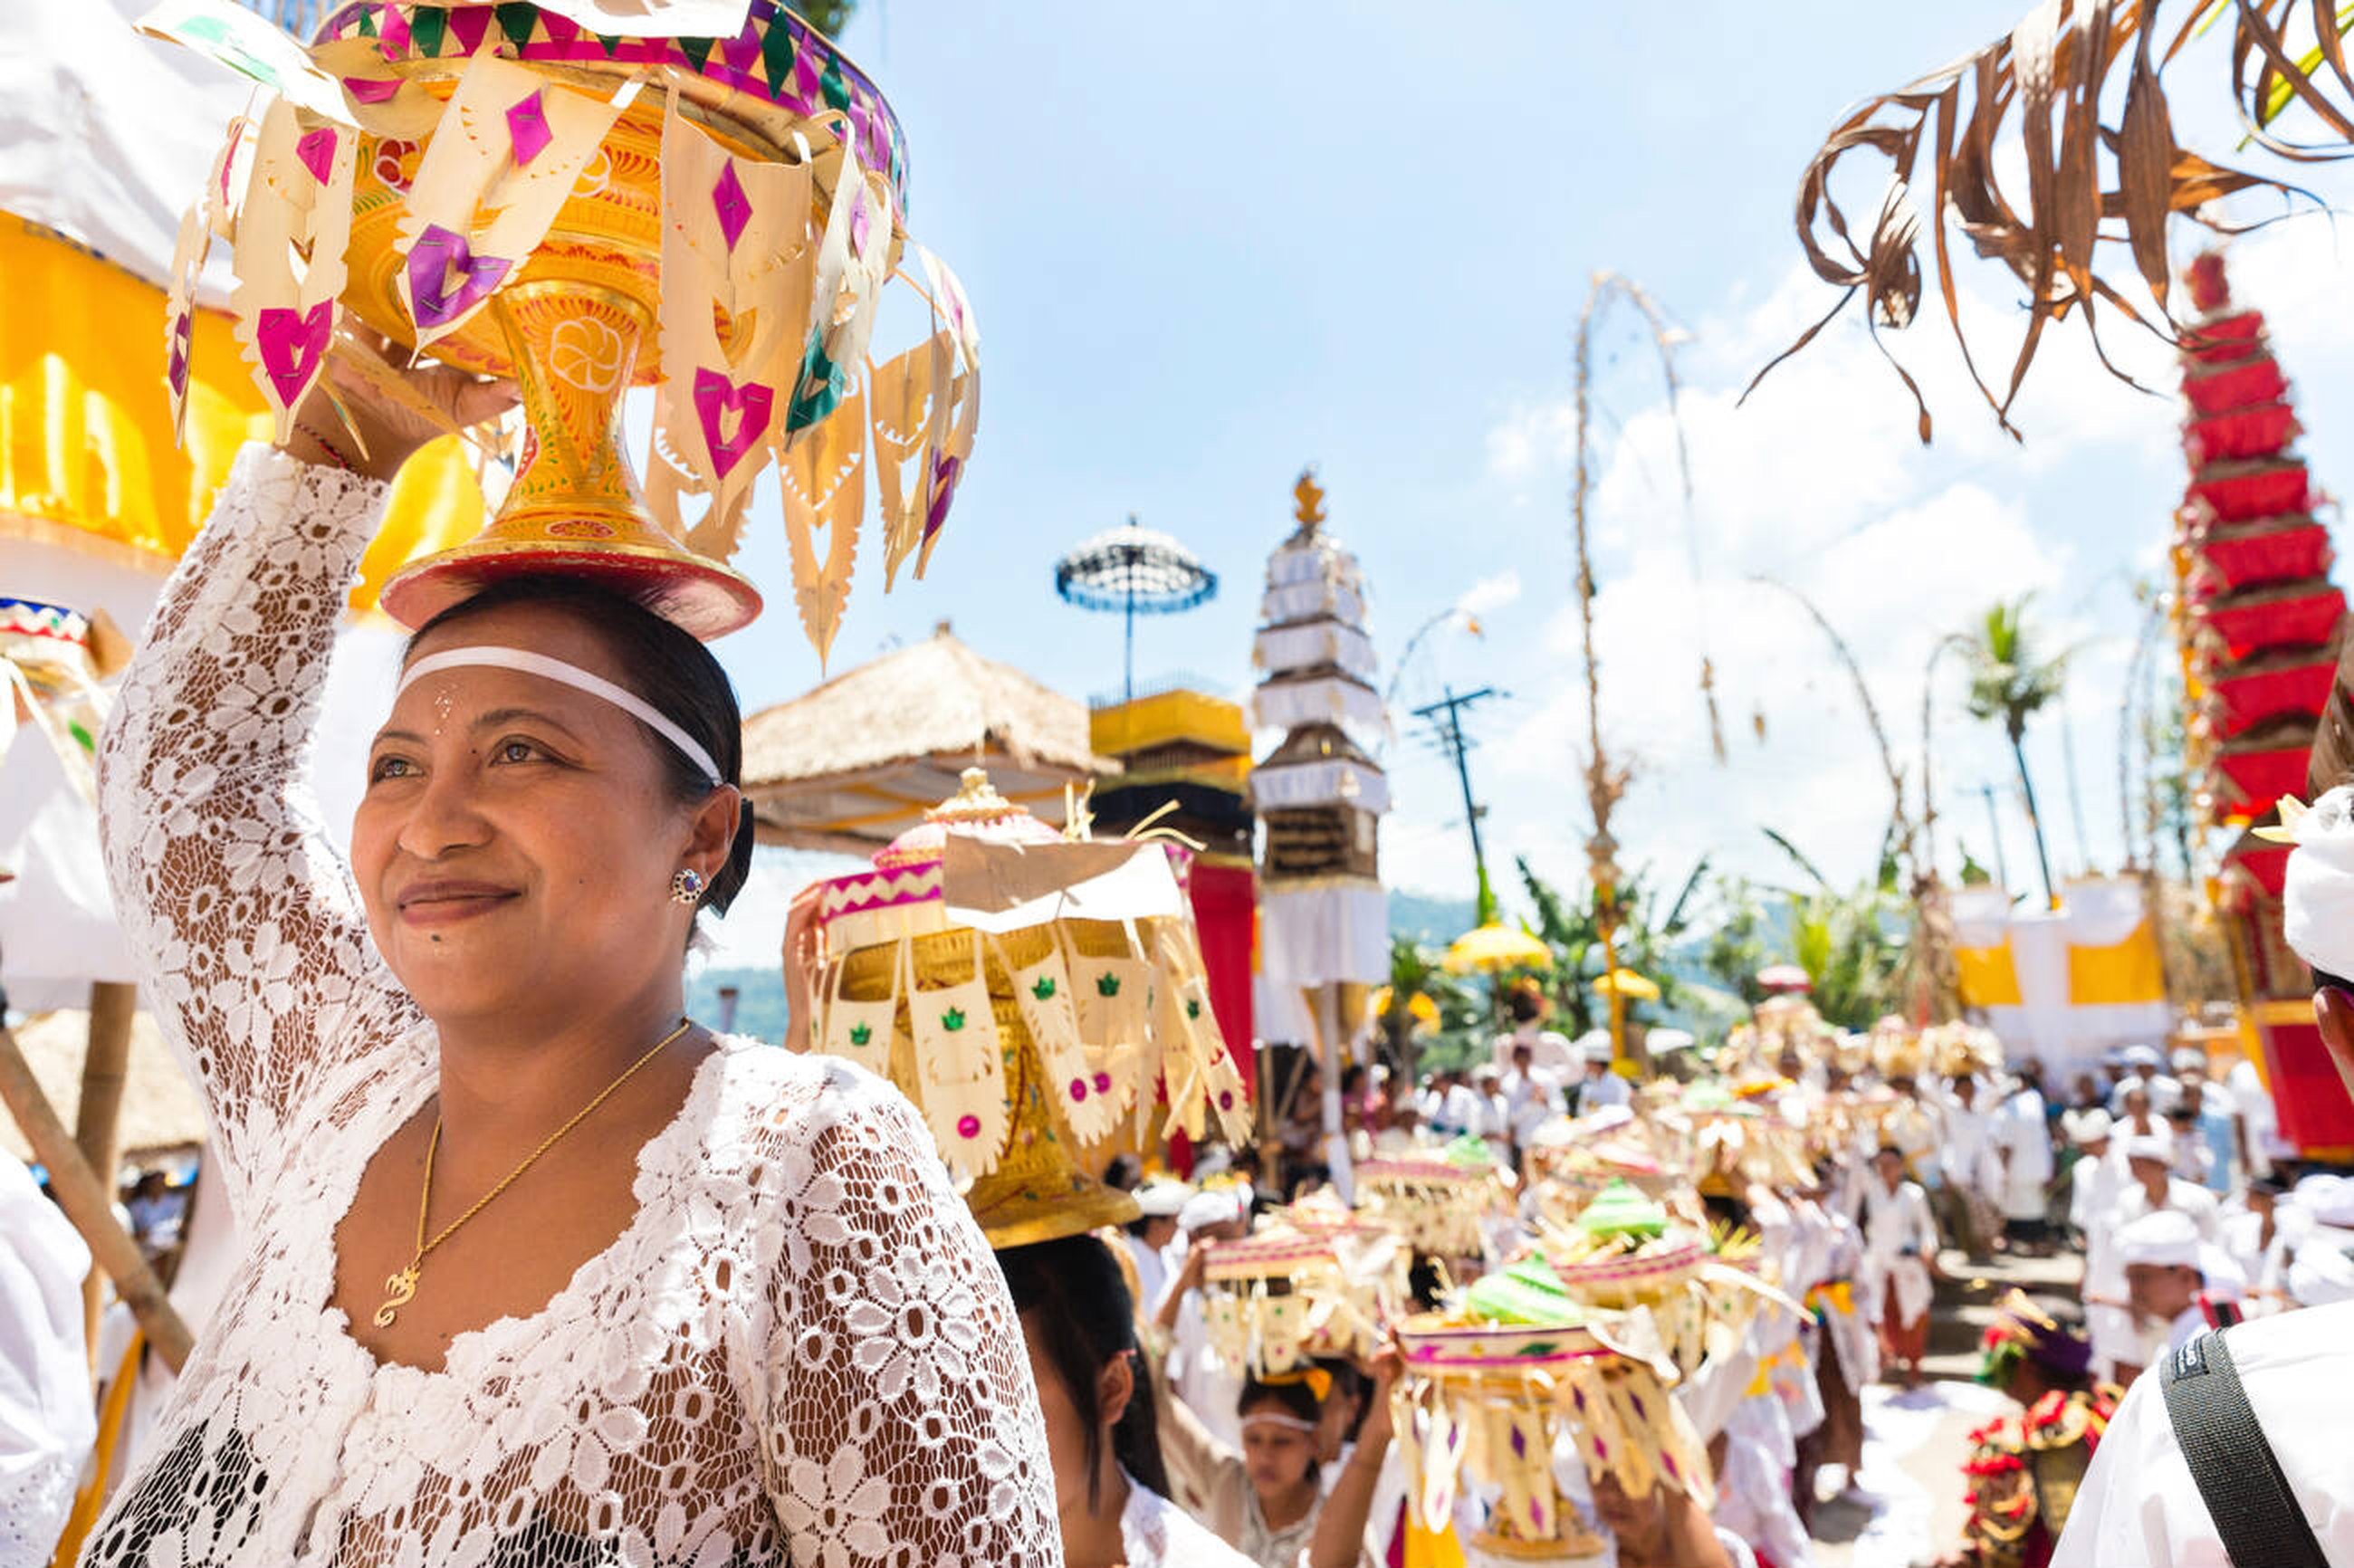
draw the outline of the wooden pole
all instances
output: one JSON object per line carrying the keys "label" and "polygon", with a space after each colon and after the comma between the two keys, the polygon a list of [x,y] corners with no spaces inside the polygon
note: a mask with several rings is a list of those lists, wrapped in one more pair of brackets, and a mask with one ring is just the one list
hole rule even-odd
{"label": "wooden pole", "polygon": [[[127,983],[98,981],[91,984],[85,1053],[74,1139],[91,1172],[99,1177],[111,1199],[119,1187],[121,1110],[126,1079],[136,988]],[[94,1266],[83,1287],[86,1341],[95,1368],[99,1325],[105,1298],[105,1275]]]}
{"label": "wooden pole", "polygon": [[41,1089],[11,1030],[0,1024],[0,1097],[49,1174],[51,1187],[64,1211],[140,1323],[151,1346],[175,1373],[182,1368],[193,1346],[193,1338],[134,1243],[113,1216],[111,1192],[92,1170]]}

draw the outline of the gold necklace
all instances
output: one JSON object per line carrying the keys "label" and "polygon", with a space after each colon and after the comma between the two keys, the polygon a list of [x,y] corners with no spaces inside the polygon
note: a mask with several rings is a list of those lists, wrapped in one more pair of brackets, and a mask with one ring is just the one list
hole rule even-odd
{"label": "gold necklace", "polygon": [[423,1260],[523,1175],[532,1165],[602,1104],[660,1052],[688,1032],[693,1021],[684,1020],[626,1069],[573,1117],[543,1141],[493,1188],[457,1218],[428,1240],[426,1234],[434,1163],[442,1125],[439,1113],[429,1142],[419,1213],[416,1250],[407,1266],[387,1278],[387,1296],[372,1318],[376,1328],[391,1328],[399,1310],[412,1300],[418,1288]]}

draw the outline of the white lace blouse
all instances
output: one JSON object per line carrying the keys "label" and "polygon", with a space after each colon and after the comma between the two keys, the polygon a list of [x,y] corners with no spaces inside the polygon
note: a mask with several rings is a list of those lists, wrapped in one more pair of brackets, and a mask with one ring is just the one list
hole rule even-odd
{"label": "white lace blouse", "polygon": [[539,1311],[458,1336],[439,1372],[376,1363],[334,1306],[334,1233],[370,1157],[436,1087],[435,1037],[375,951],[349,873],[318,828],[304,781],[306,751],[343,597],[383,503],[383,487],[249,447],[206,529],[166,588],[101,748],[104,838],[116,905],[158,1019],[204,1091],[247,1250],[143,1457],[90,1539],[85,1564],[545,1568],[592,1563],[717,1568],[1060,1564],[1052,1480],[1023,1341],[999,1271],[907,1102],[880,1079],[835,1062],[727,1038],[699,1065],[682,1114],[639,1153],[635,1220]]}

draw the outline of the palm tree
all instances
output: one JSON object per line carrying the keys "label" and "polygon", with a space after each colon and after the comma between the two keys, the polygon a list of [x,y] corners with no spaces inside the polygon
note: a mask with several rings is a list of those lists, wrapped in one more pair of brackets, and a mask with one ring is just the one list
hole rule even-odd
{"label": "palm tree", "polygon": [[2012,753],[2032,832],[2041,874],[2048,904],[2057,906],[2045,840],[2031,779],[2023,754],[2023,736],[2029,718],[2057,697],[2064,685],[2066,652],[2040,660],[2025,620],[2030,596],[1991,607],[1967,644],[1970,663],[1967,709],[1973,717],[2000,723]]}

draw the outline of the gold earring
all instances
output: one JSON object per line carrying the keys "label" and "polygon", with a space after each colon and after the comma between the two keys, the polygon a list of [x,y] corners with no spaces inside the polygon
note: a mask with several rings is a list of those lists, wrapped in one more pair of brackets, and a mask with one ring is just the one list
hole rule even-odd
{"label": "gold earring", "polygon": [[671,895],[673,902],[684,906],[698,905],[707,884],[702,874],[692,867],[679,869],[672,881]]}

